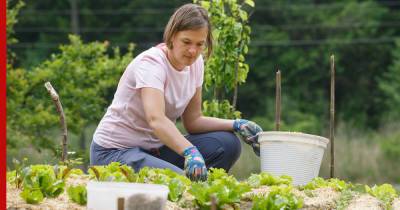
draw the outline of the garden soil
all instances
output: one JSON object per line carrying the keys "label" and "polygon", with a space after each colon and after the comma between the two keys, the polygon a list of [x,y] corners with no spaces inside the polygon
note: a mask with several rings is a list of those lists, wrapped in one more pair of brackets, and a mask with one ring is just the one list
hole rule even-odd
{"label": "garden soil", "polygon": [[[85,210],[87,206],[81,206],[70,201],[66,192],[65,192],[56,198],[46,198],[39,204],[35,205],[26,203],[20,196],[21,190],[7,183],[7,209],[10,210],[75,210]],[[320,188],[315,190],[305,192],[305,191],[294,190],[293,193],[303,198],[304,201],[303,210],[335,209],[336,204],[335,203],[341,194],[330,188]],[[347,207],[348,210],[385,210],[383,203],[374,197],[364,194],[363,195],[355,196],[349,203]],[[241,209],[251,209],[252,205],[250,198],[253,195],[268,195],[270,188],[266,186],[263,186],[245,194],[243,200],[238,207]],[[67,185],[76,184],[84,184],[88,182],[87,177],[72,177],[67,180]],[[168,201],[166,208],[168,210],[188,210],[191,208],[181,208],[175,203]],[[400,210],[400,199],[398,198],[393,201],[392,208],[394,210]],[[224,209],[234,209],[228,206]]]}

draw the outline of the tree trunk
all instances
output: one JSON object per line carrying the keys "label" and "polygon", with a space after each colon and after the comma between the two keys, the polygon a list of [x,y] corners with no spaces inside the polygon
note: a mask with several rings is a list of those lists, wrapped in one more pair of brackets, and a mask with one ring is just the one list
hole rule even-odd
{"label": "tree trunk", "polygon": [[79,22],[78,5],[78,0],[70,0],[71,10],[71,25],[72,33],[78,35],[79,35]]}
{"label": "tree trunk", "polygon": [[234,110],[236,110],[237,99],[238,89],[238,69],[239,57],[235,65],[235,71],[234,90],[232,104]]}

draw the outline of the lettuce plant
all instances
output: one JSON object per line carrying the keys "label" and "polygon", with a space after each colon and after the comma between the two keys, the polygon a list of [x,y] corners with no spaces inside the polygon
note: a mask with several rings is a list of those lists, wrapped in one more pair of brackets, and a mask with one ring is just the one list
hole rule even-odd
{"label": "lettuce plant", "polygon": [[44,197],[56,197],[64,192],[65,181],[62,176],[61,179],[57,178],[56,174],[55,174],[53,166],[47,165],[31,165],[33,166],[26,167],[22,170],[21,175],[23,178],[23,190],[20,196],[28,203],[36,204],[42,201]]}
{"label": "lettuce plant", "polygon": [[211,198],[213,195],[216,199],[216,203],[218,209],[225,205],[233,205],[239,203],[241,198],[243,194],[251,190],[250,186],[245,182],[238,182],[233,176],[229,176],[223,169],[211,169],[207,182],[198,182],[192,183],[191,188],[189,191],[195,198],[196,204],[202,209],[209,209],[211,206]]}
{"label": "lettuce plant", "polygon": [[113,162],[108,165],[104,166],[91,166],[88,170],[89,175],[90,179],[95,179],[98,181],[107,181],[126,182],[136,182],[137,178],[137,174],[135,174],[132,168],[126,165],[122,165],[118,162]]}
{"label": "lettuce plant", "polygon": [[186,177],[175,172],[170,169],[152,169],[145,167],[138,172],[138,178],[137,182],[148,183],[160,184],[168,186],[169,191],[168,200],[175,202],[181,199],[183,194],[187,190],[191,183],[191,181]]}
{"label": "lettuce plant", "polygon": [[289,185],[292,183],[292,179],[291,177],[286,175],[278,176],[274,176],[270,174],[265,172],[261,172],[260,174],[253,174],[249,177],[247,181],[251,187],[255,188],[261,186],[261,185],[265,185],[269,186],[276,185],[284,184]]}
{"label": "lettuce plant", "polygon": [[292,188],[292,187],[288,186],[284,187],[274,186],[270,187],[272,188],[270,192],[267,197],[259,196],[255,196],[253,199],[253,205],[252,210],[266,210],[264,209],[273,210],[291,210],[298,209],[302,208],[303,204],[303,200],[300,198],[296,196],[291,192]]}
{"label": "lettuce plant", "polygon": [[354,187],[353,186],[351,183],[346,183],[345,181],[334,178],[333,178],[326,180],[320,177],[315,177],[317,178],[312,179],[309,183],[301,187],[301,189],[312,190],[319,188],[326,187],[330,187],[336,190],[336,191],[340,191],[340,192]]}
{"label": "lettuce plant", "polygon": [[70,199],[72,201],[79,204],[80,205],[86,205],[87,201],[87,193],[86,186],[80,185],[76,185],[78,186],[72,186],[68,187],[67,192],[68,196]]}
{"label": "lettuce plant", "polygon": [[365,185],[365,189],[367,193],[377,198],[382,201],[385,205],[387,209],[390,209],[391,203],[397,196],[397,195],[396,191],[392,185],[388,184],[383,184],[379,186],[375,185],[371,188],[369,186]]}

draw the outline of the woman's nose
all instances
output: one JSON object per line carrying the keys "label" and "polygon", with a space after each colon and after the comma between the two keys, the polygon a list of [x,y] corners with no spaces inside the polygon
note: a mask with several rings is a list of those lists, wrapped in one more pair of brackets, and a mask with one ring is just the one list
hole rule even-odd
{"label": "woman's nose", "polygon": [[189,49],[189,53],[193,55],[194,54],[195,54],[197,50],[196,47],[197,46],[190,46]]}

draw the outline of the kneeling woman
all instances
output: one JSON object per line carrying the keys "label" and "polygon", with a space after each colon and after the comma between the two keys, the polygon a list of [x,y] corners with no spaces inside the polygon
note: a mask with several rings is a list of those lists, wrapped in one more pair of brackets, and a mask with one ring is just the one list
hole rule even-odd
{"label": "kneeling woman", "polygon": [[[196,4],[185,4],[176,10],[166,26],[164,33],[164,42],[141,53],[128,65],[119,82],[113,101],[96,129],[90,149],[90,160],[92,165],[105,165],[115,161],[129,165],[137,171],[146,166],[158,168],[169,168],[179,173],[184,173],[193,180],[203,180],[207,178],[207,168],[222,168],[228,171],[239,157],[241,152],[240,140],[232,132],[237,131],[245,141],[254,147],[256,151],[259,147],[256,134],[261,131],[260,127],[253,122],[241,119],[231,120],[203,116],[201,111],[202,97],[202,87],[204,71],[204,63],[201,53],[207,48],[207,56],[211,54],[212,46],[211,27],[206,10]],[[174,124],[179,117],[183,119],[183,124],[190,135],[183,136]]]}

